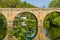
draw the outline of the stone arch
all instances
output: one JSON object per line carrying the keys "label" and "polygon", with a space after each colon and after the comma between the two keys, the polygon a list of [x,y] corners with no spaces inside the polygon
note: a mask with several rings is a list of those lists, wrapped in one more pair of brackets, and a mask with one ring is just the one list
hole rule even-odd
{"label": "stone arch", "polygon": [[37,19],[38,20],[37,16],[39,15],[37,15],[38,13],[31,11],[26,11],[22,10],[24,11],[16,11],[12,12],[16,14],[12,14],[13,16],[13,21],[15,16],[16,18],[16,15],[20,14],[18,13],[28,12],[35,16]]}
{"label": "stone arch", "polygon": [[[43,21],[45,17],[52,12],[56,11],[54,12],[60,12],[59,10],[52,10],[44,11],[43,9],[43,15],[42,19]],[[42,15],[42,14],[41,13],[41,15]]]}
{"label": "stone arch", "polygon": [[[30,14],[30,17],[32,15],[36,21],[36,30],[35,28],[36,33],[34,35],[31,39],[32,39],[37,35],[38,27],[38,22],[36,17],[33,13],[29,12],[20,12],[15,18],[21,17],[22,13],[23,15],[24,17],[24,15],[28,17],[28,16],[23,13],[29,14]],[[14,21],[13,24],[14,26]]]}

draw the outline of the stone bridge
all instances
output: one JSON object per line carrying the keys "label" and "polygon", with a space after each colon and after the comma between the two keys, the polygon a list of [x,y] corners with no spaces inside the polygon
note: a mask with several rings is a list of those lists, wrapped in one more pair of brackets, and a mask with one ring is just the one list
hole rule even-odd
{"label": "stone bridge", "polygon": [[[35,15],[38,21],[38,32],[36,36],[35,36],[33,40],[48,40],[48,38],[44,35],[43,30],[43,21],[46,15],[53,11],[57,11],[60,12],[60,8],[0,8],[0,13],[1,13],[6,17],[7,21],[7,28],[10,29],[8,28],[13,27],[13,20],[15,17],[17,15],[22,12],[29,12],[34,14],[32,15]],[[8,32],[6,36],[4,39],[4,40],[8,40]],[[11,40],[15,40],[16,39],[17,40],[15,37]]]}

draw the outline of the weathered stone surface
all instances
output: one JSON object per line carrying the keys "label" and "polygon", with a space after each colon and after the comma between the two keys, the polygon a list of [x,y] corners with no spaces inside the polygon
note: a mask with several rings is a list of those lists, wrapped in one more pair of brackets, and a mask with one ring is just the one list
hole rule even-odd
{"label": "weathered stone surface", "polygon": [[[47,38],[43,33],[43,21],[46,15],[51,12],[53,11],[57,11],[60,12],[60,8],[0,8],[0,13],[1,13],[6,17],[7,21],[7,27],[9,30],[10,26],[13,28],[13,21],[15,16],[22,12],[29,12],[33,13],[36,17],[38,21],[38,32],[36,36],[33,40],[41,40],[39,39],[45,40],[49,40]],[[8,32],[6,36],[4,39],[4,40],[8,40]],[[14,35],[12,40],[18,40],[14,38],[16,38]]]}

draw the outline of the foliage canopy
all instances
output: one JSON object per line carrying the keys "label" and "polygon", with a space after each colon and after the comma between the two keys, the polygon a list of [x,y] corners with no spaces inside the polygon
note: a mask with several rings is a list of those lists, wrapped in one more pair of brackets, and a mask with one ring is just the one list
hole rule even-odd
{"label": "foliage canopy", "polygon": [[60,0],[52,0],[49,5],[49,8],[60,8]]}
{"label": "foliage canopy", "polygon": [[33,8],[36,7],[30,4],[25,2],[21,2],[21,0],[0,0],[0,8]]}
{"label": "foliage canopy", "polygon": [[5,17],[0,13],[0,40],[4,40],[3,39],[5,36],[7,32],[7,28],[6,25],[7,27],[7,22]]}
{"label": "foliage canopy", "polygon": [[44,24],[44,29],[48,30],[47,31],[47,36],[53,40],[55,40],[55,39],[60,37],[60,12],[57,12],[55,11],[50,13],[45,17],[44,21],[43,26]]}
{"label": "foliage canopy", "polygon": [[[34,38],[35,34],[36,36],[37,30],[37,21],[35,17],[35,15],[34,17],[31,13],[27,12],[23,12],[23,13],[18,14],[16,18],[14,19],[14,23],[13,24],[15,28],[14,27],[15,33],[14,34],[18,39],[19,40],[32,40],[30,39]],[[22,23],[23,21],[25,25],[26,23],[26,26],[23,26]],[[23,17],[28,17],[25,19],[21,18]]]}

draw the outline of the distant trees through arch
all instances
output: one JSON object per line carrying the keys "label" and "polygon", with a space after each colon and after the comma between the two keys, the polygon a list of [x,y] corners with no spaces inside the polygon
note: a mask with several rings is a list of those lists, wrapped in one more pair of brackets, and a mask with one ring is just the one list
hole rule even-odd
{"label": "distant trees through arch", "polygon": [[46,36],[52,40],[58,40],[55,38],[60,38],[60,12],[55,11],[50,13],[44,18],[43,25],[43,29],[46,30]]}
{"label": "distant trees through arch", "polygon": [[21,12],[23,13],[19,13],[14,19],[13,25],[14,25],[15,34],[14,34],[18,40],[31,40],[36,36],[37,32],[38,28],[37,30],[38,26],[37,23],[38,25],[37,21],[37,17],[36,19],[35,15],[31,14],[33,13],[27,12]]}
{"label": "distant trees through arch", "polygon": [[0,13],[0,40],[3,40],[7,32],[7,21],[5,17],[5,16]]}

